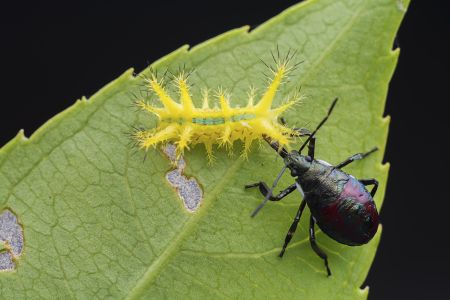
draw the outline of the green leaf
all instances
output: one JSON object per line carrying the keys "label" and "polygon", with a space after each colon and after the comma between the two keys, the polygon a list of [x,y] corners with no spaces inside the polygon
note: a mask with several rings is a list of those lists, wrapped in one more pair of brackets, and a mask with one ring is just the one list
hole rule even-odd
{"label": "green leaf", "polygon": [[[308,212],[304,216],[284,259],[277,256],[301,198],[296,192],[279,203],[269,203],[256,218],[249,218],[250,213],[263,199],[256,190],[244,191],[243,184],[260,180],[272,182],[283,163],[268,146],[255,147],[247,161],[235,157],[229,158],[224,151],[217,152],[217,163],[209,168],[203,147],[196,147],[186,154],[186,176],[195,178],[202,186],[204,198],[199,209],[193,213],[187,211],[165,177],[172,165],[160,150],[150,151],[146,161],[142,162],[143,153],[134,154],[123,131],[129,131],[131,124],[150,124],[146,115],[138,115],[130,106],[130,93],[137,91],[142,80],[129,70],[89,99],[83,99],[50,120],[28,139],[21,132],[0,150],[0,198],[2,210],[10,209],[24,229],[24,252],[16,259],[16,271],[0,273],[0,298],[157,298],[244,298],[358,299],[367,298],[368,289],[359,289],[367,274],[378,244],[381,230],[367,246],[355,247],[341,245],[318,231],[318,242],[328,254],[333,276],[327,279],[322,260],[310,249],[307,234]],[[389,119],[382,116],[389,82],[395,67],[399,52],[391,50],[392,42],[409,0],[378,0],[370,1],[348,0],[310,0],[294,6],[250,32],[248,27],[233,30],[190,49],[183,47],[153,64],[155,69],[175,68],[184,64],[197,70],[191,78],[196,87],[216,88],[219,84],[233,93],[234,105],[246,103],[248,86],[253,85],[262,90],[265,84],[262,74],[266,68],[258,59],[270,61],[270,51],[279,46],[281,50],[298,49],[298,59],[304,61],[280,92],[284,96],[301,85],[303,93],[308,96],[302,105],[284,115],[289,123],[312,128],[324,115],[333,98],[339,97],[340,101],[329,121],[318,134],[317,157],[336,163],[355,153],[377,146],[382,150],[365,160],[353,163],[346,170],[360,178],[375,177],[381,182],[376,201],[379,208],[385,192],[388,166],[381,164],[387,136]],[[293,181],[286,174],[279,184],[280,189]],[[200,90],[193,92],[199,98]]]}

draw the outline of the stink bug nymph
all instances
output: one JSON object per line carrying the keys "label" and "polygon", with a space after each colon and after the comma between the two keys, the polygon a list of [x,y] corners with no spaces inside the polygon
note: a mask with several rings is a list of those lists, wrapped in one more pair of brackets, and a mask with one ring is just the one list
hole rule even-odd
{"label": "stink bug nymph", "polygon": [[[318,256],[324,260],[328,276],[331,274],[326,253],[317,244],[315,238],[315,223],[326,234],[337,242],[351,246],[356,246],[368,243],[376,233],[379,223],[378,213],[373,198],[377,190],[378,183],[376,179],[358,179],[340,170],[355,160],[361,160],[378,149],[376,147],[367,152],[353,155],[342,162],[334,166],[324,161],[314,158],[316,133],[329,117],[337,101],[337,97],[333,102],[326,117],[322,120],[314,131],[310,133],[306,128],[297,129],[298,136],[308,136],[298,151],[289,152],[276,141],[267,136],[263,137],[269,144],[284,160],[285,165],[270,190],[264,181],[246,185],[245,188],[257,187],[265,197],[264,202],[253,211],[252,218],[260,210],[267,201],[279,201],[296,189],[302,194],[303,199],[285,238],[285,241],[279,256],[282,257],[296,229],[306,204],[311,212],[309,228],[309,239],[312,248]],[[277,195],[273,197],[272,192],[281,176],[286,169],[290,170],[291,176],[295,178],[295,182]],[[301,151],[308,145],[308,155],[302,155]],[[365,187],[369,185],[374,185],[369,193]]]}

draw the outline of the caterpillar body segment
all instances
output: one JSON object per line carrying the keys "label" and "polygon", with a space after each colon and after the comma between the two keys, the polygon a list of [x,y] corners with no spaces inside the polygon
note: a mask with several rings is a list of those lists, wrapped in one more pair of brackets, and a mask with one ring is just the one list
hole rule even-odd
{"label": "caterpillar body segment", "polygon": [[283,112],[299,102],[300,98],[297,92],[279,107],[272,108],[273,101],[280,86],[292,68],[288,64],[290,56],[270,69],[272,73],[269,83],[260,100],[254,105],[255,91],[252,89],[248,96],[248,101],[246,107],[232,107],[229,97],[223,90],[219,89],[215,96],[219,106],[211,109],[209,101],[209,94],[208,90],[203,91],[203,103],[201,108],[194,106],[191,96],[188,80],[189,73],[183,72],[173,78],[173,82],[179,95],[179,102],[175,101],[169,94],[164,86],[164,79],[158,79],[156,75],[152,74],[146,80],[146,84],[150,91],[154,93],[163,107],[156,107],[142,100],[137,101],[138,108],[157,116],[159,124],[154,128],[146,130],[138,129],[132,134],[139,148],[146,150],[152,147],[169,142],[174,143],[177,148],[177,154],[180,155],[192,145],[200,144],[204,145],[210,164],[213,160],[213,144],[232,150],[234,142],[240,140],[243,144],[242,156],[246,158],[251,147],[253,141],[262,139],[264,135],[273,140],[278,141],[279,145],[288,147],[291,137],[297,135],[294,130],[279,123],[278,119]]}

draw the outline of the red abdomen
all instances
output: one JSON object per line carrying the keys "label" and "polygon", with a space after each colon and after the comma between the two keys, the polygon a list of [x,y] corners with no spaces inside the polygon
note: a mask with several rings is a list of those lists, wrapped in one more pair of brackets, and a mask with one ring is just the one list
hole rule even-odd
{"label": "red abdomen", "polygon": [[341,243],[352,246],[361,245],[370,241],[376,233],[379,222],[378,214],[375,203],[369,192],[366,189],[358,180],[349,175],[349,180],[343,185],[340,194],[332,199],[326,199],[315,201],[315,207],[310,207],[319,227],[328,235],[335,240]]}

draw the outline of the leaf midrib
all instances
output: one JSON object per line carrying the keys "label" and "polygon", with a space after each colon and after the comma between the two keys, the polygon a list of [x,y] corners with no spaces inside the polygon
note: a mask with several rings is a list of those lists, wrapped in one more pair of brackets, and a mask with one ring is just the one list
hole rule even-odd
{"label": "leaf midrib", "polygon": [[244,159],[239,158],[227,171],[218,184],[204,200],[202,209],[195,214],[185,223],[181,232],[171,241],[169,245],[164,251],[150,266],[128,295],[126,299],[135,299],[141,295],[157,276],[163,267],[167,264],[169,259],[175,254],[175,250],[179,247],[184,239],[193,231],[195,226],[203,216],[213,205],[217,196],[222,190],[228,181],[238,170]]}

